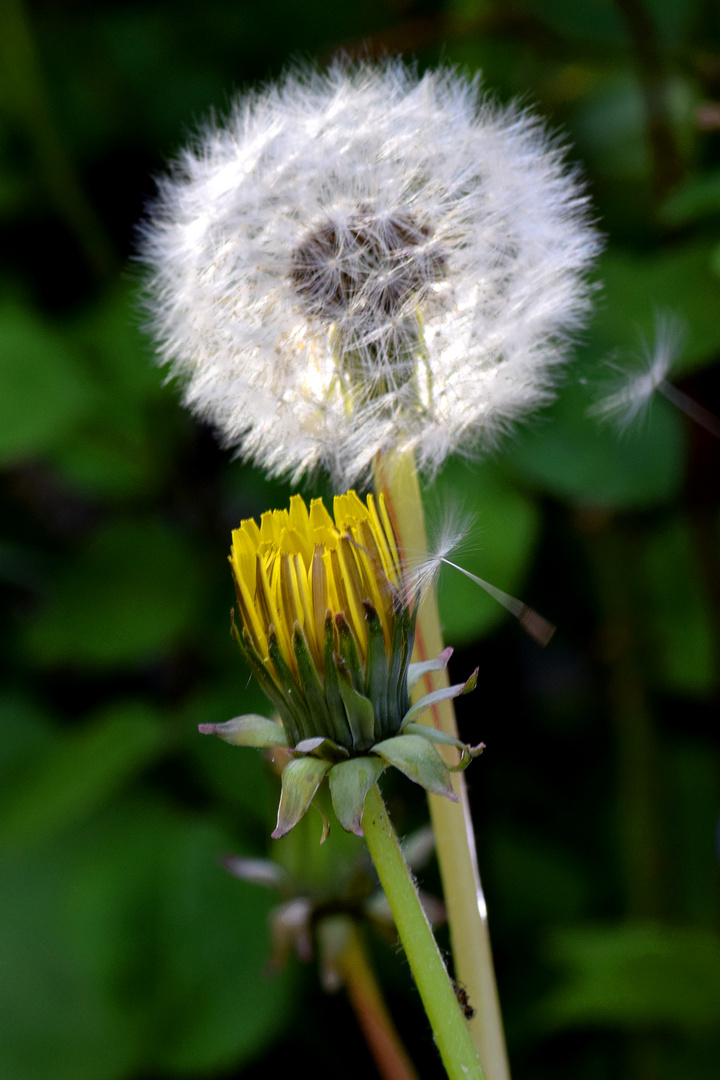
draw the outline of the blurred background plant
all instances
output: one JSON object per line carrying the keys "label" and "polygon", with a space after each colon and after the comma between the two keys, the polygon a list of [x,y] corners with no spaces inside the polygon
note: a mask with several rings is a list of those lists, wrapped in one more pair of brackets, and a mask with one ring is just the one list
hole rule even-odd
{"label": "blurred background plant", "polygon": [[[139,328],[133,228],[164,164],[209,109],[226,107],[234,90],[280,73],[290,58],[394,51],[478,70],[503,100],[520,95],[570,136],[607,238],[595,316],[556,401],[489,460],[445,467],[435,497],[439,521],[450,505],[475,515],[476,527],[459,561],[485,580],[527,600],[559,625],[551,646],[540,652],[492,600],[448,567],[440,577],[440,605],[455,674],[481,664],[480,688],[458,708],[462,733],[488,747],[469,777],[513,1071],[517,1077],[715,1080],[720,1056],[720,766],[716,735],[720,686],[720,442],[660,396],[624,435],[587,416],[613,371],[652,342],[658,311],[671,311],[683,326],[683,347],[669,376],[671,384],[716,415],[720,408],[720,11],[710,0],[447,0],[376,0],[343,8],[324,0],[187,4],[143,0],[5,0],[0,7],[0,395],[2,662],[0,766],[0,1071],[9,1080],[158,1080],[162,1077],[253,1077],[303,1064],[317,1076],[366,1076],[374,1069],[345,996],[325,997],[313,968],[290,959],[282,972],[269,975],[271,894],[223,869],[225,854],[278,858],[269,841],[278,783],[257,754],[228,754],[220,742],[198,737],[195,725],[265,708],[227,634],[232,588],[226,561],[230,530],[243,518],[288,501],[290,489],[231,459],[177,404]],[[443,1075],[407,971],[380,936],[365,935],[396,1022],[409,1041],[422,1077]],[[399,780],[386,788],[397,826],[407,833],[425,821],[424,793]],[[427,892],[440,891],[432,863],[420,875]],[[302,494],[328,494],[323,477]]]}

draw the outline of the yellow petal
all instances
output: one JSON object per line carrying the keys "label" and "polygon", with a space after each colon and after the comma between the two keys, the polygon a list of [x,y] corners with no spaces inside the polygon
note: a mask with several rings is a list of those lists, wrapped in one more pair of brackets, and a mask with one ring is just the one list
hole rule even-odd
{"label": "yellow petal", "polygon": [[274,629],[281,652],[288,665],[294,670],[295,662],[290,646],[290,642],[286,624],[284,618],[279,609],[268,579],[265,562],[259,554],[256,558],[256,597],[263,621],[268,629],[268,637],[271,625]]}
{"label": "yellow petal", "polygon": [[302,497],[298,494],[291,497],[289,513],[290,527],[309,539],[310,533],[309,516],[307,507]]}
{"label": "yellow petal", "polygon": [[312,499],[309,517],[309,523],[313,544],[322,544],[333,547],[336,542],[338,533],[332,518],[326,509],[321,499]]}
{"label": "yellow petal", "polygon": [[321,651],[324,640],[325,626],[327,611],[330,606],[327,577],[327,568],[325,560],[325,549],[318,545],[314,552],[309,579],[309,584],[312,600],[313,620],[318,647]]}

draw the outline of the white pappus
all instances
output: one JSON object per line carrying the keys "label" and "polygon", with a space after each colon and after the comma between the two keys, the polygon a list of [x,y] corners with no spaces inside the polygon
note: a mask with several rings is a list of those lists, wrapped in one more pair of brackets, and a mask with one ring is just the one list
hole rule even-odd
{"label": "white pappus", "polygon": [[720,439],[720,419],[671,383],[669,377],[681,353],[685,335],[684,325],[671,313],[657,313],[655,321],[655,340],[652,350],[646,342],[643,348],[642,366],[634,363],[626,368],[612,364],[618,374],[609,388],[588,410],[588,414],[602,421],[614,422],[622,434],[636,421],[646,416],[656,392],[660,394],[697,424]]}
{"label": "white pappus", "polygon": [[515,105],[502,107],[488,100],[477,83],[448,68],[418,74],[399,60],[379,64],[335,64],[328,72],[292,71],[279,83],[238,98],[225,124],[207,126],[159,183],[159,193],[141,230],[141,257],[148,268],[147,305],[161,360],[183,381],[186,404],[216,427],[227,445],[276,474],[298,475],[324,464],[338,483],[348,484],[367,474],[376,453],[393,448],[414,449],[421,466],[434,471],[450,452],[492,445],[514,419],[546,401],[568,342],[584,322],[590,293],[584,275],[598,248],[581,182],[539,119]]}

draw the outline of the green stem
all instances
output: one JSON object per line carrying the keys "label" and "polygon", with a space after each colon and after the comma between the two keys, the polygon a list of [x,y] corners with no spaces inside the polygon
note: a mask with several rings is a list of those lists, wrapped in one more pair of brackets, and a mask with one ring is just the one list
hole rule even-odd
{"label": "green stem", "polygon": [[[463,771],[453,775],[453,783],[459,802],[453,803],[442,797],[429,795],[429,804],[450,930],[455,976],[464,984],[475,1013],[469,1028],[488,1080],[511,1080],[495,977],[484,897],[478,869],[474,835]],[[401,551],[411,552],[414,560],[420,560],[428,552],[421,495],[413,455],[408,452],[382,455],[375,464],[376,490],[384,492]],[[439,655],[444,647],[434,590],[428,589],[424,595],[418,614],[414,660],[427,660]],[[439,729],[458,737],[453,702],[445,700],[428,712],[428,721]],[[449,684],[447,671],[429,673],[415,688],[414,698]]]}
{"label": "green stem", "polygon": [[419,899],[418,893],[386,811],[379,789],[375,784],[366,797],[362,820],[366,841],[382,886],[390,906],[401,941],[433,1032],[437,1047],[450,1080],[484,1080],[484,1074],[434,937]]}
{"label": "green stem", "polygon": [[40,176],[57,210],[74,234],[93,272],[99,279],[111,271],[114,261],[112,247],[94,210],[83,192],[72,161],[54,125],[42,76],[41,65],[24,0],[4,0],[0,7],[0,93],[8,110],[19,122],[35,154]]}

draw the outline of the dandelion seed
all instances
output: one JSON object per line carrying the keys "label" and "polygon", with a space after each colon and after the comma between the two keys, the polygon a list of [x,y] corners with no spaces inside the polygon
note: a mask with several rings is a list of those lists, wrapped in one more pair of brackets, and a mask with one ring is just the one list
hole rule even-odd
{"label": "dandelion seed", "polygon": [[397,60],[382,65],[334,66],[327,73],[293,72],[279,84],[238,99],[225,127],[209,126],[159,185],[159,195],[142,230],[142,257],[150,269],[147,303],[162,362],[184,383],[186,404],[217,428],[227,444],[273,473],[298,475],[318,465],[327,466],[340,483],[365,475],[378,451],[414,448],[421,465],[433,471],[451,451],[491,445],[514,419],[546,401],[568,341],[582,324],[589,303],[584,274],[598,247],[581,184],[538,119],[517,107],[491,104],[474,82],[447,68],[419,76]]}
{"label": "dandelion seed", "polygon": [[716,438],[720,438],[720,419],[693,399],[667,381],[661,384],[658,389],[669,401],[683,412],[692,420]]}
{"label": "dandelion seed", "polygon": [[556,627],[536,611],[523,602],[513,597],[459,565],[443,557],[441,561],[457,570],[473,581],[491,596],[518,620],[520,625],[536,643],[544,647],[548,644],[555,632]]}
{"label": "dandelion seed", "polygon": [[683,327],[679,320],[669,314],[657,316],[654,349],[645,348],[645,367],[638,371],[620,371],[620,379],[617,386],[587,411],[589,415],[616,422],[621,431],[625,430],[650,407],[653,395],[658,392],[693,421],[716,437],[720,439],[720,419],[671,383],[668,378],[681,350],[684,336]]}
{"label": "dandelion seed", "polygon": [[670,315],[656,316],[655,340],[652,350],[645,343],[641,366],[636,365],[627,371],[614,364],[617,376],[610,392],[606,392],[588,411],[588,415],[614,423],[623,431],[646,412],[656,391],[664,388],[667,378],[676,360],[682,344],[683,332],[681,323]]}
{"label": "dandelion seed", "polygon": [[473,526],[474,515],[462,514],[456,509],[453,513],[445,515],[439,534],[428,555],[414,559],[412,553],[403,552],[407,568],[408,591],[416,591],[421,593],[435,585],[442,566],[446,565],[461,573],[480,587],[516,618],[521,626],[535,642],[545,648],[555,633],[556,627],[531,607],[476,575],[448,557],[462,547]]}
{"label": "dandelion seed", "polygon": [[443,509],[442,516],[434,529],[430,526],[431,539],[428,552],[416,552],[406,547],[403,551],[406,578],[410,592],[421,594],[435,585],[443,564],[450,555],[469,551],[474,545],[468,544],[468,537],[474,532],[477,514],[465,510],[460,506],[456,505]]}

